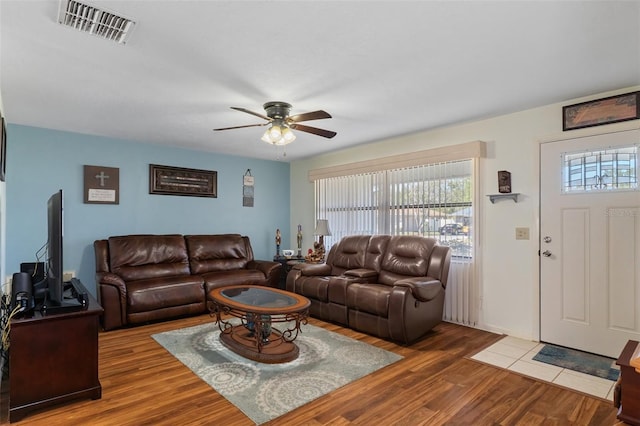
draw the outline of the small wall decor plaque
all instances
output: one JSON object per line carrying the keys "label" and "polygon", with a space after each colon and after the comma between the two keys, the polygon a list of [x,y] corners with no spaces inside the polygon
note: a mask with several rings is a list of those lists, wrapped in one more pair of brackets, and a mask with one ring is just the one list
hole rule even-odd
{"label": "small wall decor plaque", "polygon": [[640,118],[640,91],[638,91],[580,103],[563,107],[563,131],[607,124],[636,119]]}
{"label": "small wall decor plaque", "polygon": [[149,166],[149,194],[207,197],[217,198],[217,172],[204,170],[166,166],[151,164]]}
{"label": "small wall decor plaque", "polygon": [[119,168],[85,165],[84,168],[84,203],[93,204],[119,204]]}
{"label": "small wall decor plaque", "polygon": [[507,171],[498,171],[498,181],[499,187],[498,189],[499,193],[511,193],[511,173]]}
{"label": "small wall decor plaque", "polygon": [[248,207],[254,207],[254,178],[251,174],[251,170],[249,168],[243,177],[243,206]]}

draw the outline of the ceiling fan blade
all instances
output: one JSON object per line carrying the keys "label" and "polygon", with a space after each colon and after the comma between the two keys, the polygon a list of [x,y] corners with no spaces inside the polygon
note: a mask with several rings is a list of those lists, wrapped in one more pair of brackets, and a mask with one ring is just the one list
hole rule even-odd
{"label": "ceiling fan blade", "polygon": [[332,118],[330,114],[322,110],[305,113],[295,115],[287,118],[287,122],[297,122],[314,120]]}
{"label": "ceiling fan blade", "polygon": [[249,127],[253,127],[264,126],[270,123],[267,123],[269,122],[266,123],[254,124],[237,126],[221,128],[212,129],[215,131],[227,130],[243,128]]}
{"label": "ceiling fan blade", "polygon": [[305,132],[310,133],[327,138],[333,138],[337,133],[333,131],[326,130],[314,127],[294,123],[289,126],[293,129]]}
{"label": "ceiling fan blade", "polygon": [[260,113],[254,112],[244,108],[238,107],[229,107],[232,109],[250,114],[264,119],[270,122],[273,120],[269,117]]}

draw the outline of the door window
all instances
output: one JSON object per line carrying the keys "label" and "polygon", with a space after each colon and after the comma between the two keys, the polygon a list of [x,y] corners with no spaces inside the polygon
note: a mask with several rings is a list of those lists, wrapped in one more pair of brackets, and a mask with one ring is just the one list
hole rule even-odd
{"label": "door window", "polygon": [[563,186],[562,193],[580,193],[596,191],[638,190],[638,145],[626,146],[628,147],[609,148],[571,153],[562,154]]}

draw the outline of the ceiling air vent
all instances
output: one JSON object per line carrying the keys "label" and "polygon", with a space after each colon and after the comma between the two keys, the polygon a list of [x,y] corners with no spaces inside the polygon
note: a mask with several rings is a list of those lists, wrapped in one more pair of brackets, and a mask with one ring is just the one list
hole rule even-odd
{"label": "ceiling air vent", "polygon": [[135,23],[133,20],[115,14],[95,7],[72,0],[60,0],[58,18],[58,22],[63,25],[69,27],[106,39],[114,41],[121,44],[125,44],[128,40]]}

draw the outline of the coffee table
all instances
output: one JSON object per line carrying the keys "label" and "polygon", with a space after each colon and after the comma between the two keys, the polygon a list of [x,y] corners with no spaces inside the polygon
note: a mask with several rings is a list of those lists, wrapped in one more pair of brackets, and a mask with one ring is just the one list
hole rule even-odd
{"label": "coffee table", "polygon": [[[220,339],[223,345],[234,352],[244,357],[255,361],[274,364],[292,361],[298,357],[299,349],[294,342],[300,330],[300,326],[307,323],[308,310],[311,302],[301,295],[270,287],[251,285],[235,285],[213,289],[209,293],[211,315],[215,317],[221,332]],[[241,319],[241,324],[234,325],[228,320],[228,316]],[[277,329],[273,324],[283,324],[286,328],[282,330]],[[223,314],[227,315],[224,319]]]}

